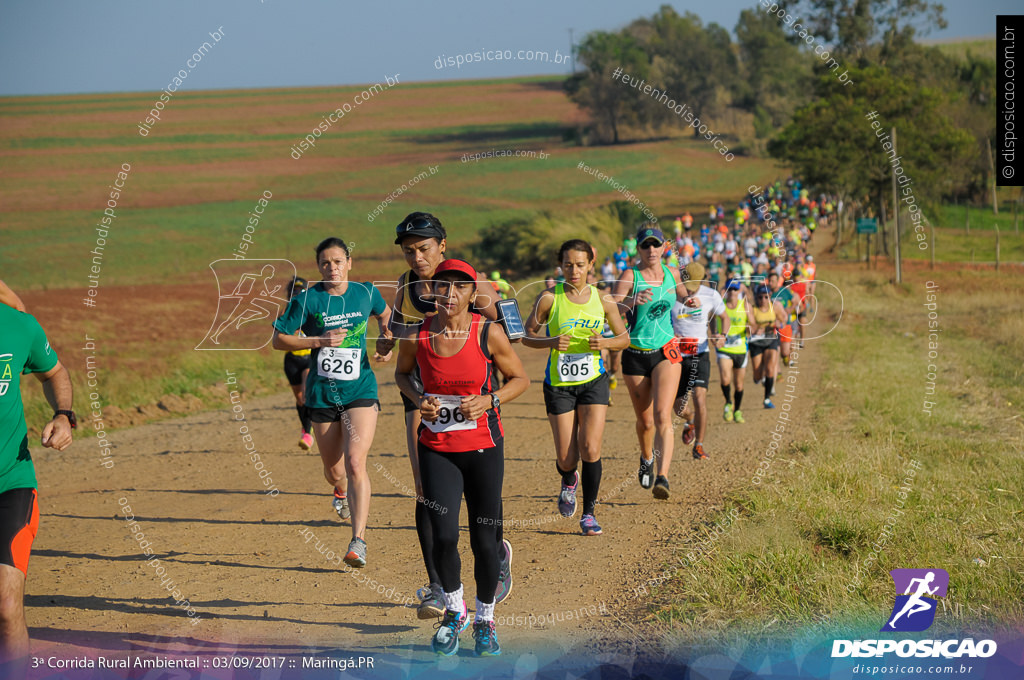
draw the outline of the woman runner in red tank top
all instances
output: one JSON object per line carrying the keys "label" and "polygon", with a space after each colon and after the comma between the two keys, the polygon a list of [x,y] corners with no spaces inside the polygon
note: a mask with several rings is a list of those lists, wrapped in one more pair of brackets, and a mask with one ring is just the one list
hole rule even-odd
{"label": "woman runner in red tank top", "polygon": [[[435,652],[449,657],[459,650],[458,636],[470,624],[464,599],[458,546],[460,506],[464,495],[469,517],[469,530],[476,568],[476,603],[473,635],[478,655],[500,655],[494,628],[493,614],[499,567],[496,532],[501,516],[501,497],[503,474],[503,431],[501,427],[499,405],[523,394],[530,382],[503,329],[468,311],[476,293],[477,273],[467,262],[450,258],[436,268],[433,290],[439,313],[423,321],[415,339],[401,340],[395,383],[409,399],[418,404],[422,419],[418,434],[418,454],[423,492],[422,503],[430,510],[434,560],[440,577],[446,610],[431,643]],[[495,390],[494,368],[510,378],[504,386]],[[418,389],[411,376],[418,367],[423,390]]]}

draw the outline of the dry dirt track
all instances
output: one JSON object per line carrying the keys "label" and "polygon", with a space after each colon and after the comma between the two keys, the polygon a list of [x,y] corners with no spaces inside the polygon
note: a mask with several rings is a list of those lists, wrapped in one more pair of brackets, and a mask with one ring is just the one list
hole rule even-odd
{"label": "dry dirt track", "polygon": [[[242,402],[256,444],[280,494],[268,497],[244,451],[225,391],[223,409],[114,432],[114,468],[100,467],[93,437],[82,437],[64,454],[33,446],[40,483],[41,522],[26,587],[27,615],[35,655],[115,654],[127,650],[307,654],[338,649],[355,653],[397,654],[408,663],[436,663],[428,651],[432,625],[332,565],[314,548],[317,539],[342,553],[351,535],[332,513],[318,455],[296,447],[298,429],[291,394],[283,390],[279,395]],[[661,572],[677,544],[716,508],[728,489],[748,485],[780,412],[760,408],[761,388],[747,380],[746,424],[724,424],[720,417],[722,398],[714,365],[709,393],[710,430],[706,440],[710,460],[699,462],[678,447],[671,473],[672,500],[656,501],[637,484],[634,421],[624,384],[614,391],[604,442],[604,478],[598,514],[605,535],[585,538],[578,534],[578,519],[560,520],[554,501],[558,486],[540,386],[544,352],[517,347],[534,382],[524,396],[502,408],[506,434],[505,520],[514,524],[505,531],[514,546],[514,591],[498,609],[500,638],[509,662],[542,642],[550,649],[586,654],[616,649],[626,652],[638,643],[657,650],[665,630],[644,620],[648,608],[632,589]],[[398,393],[389,367],[378,371],[383,409],[369,464],[373,489],[365,575],[402,597],[411,597],[424,579],[413,524],[413,501],[404,489],[411,486]],[[819,351],[811,341],[800,354],[793,424],[786,428],[784,442],[810,437],[807,411],[822,369]],[[129,532],[119,501],[128,503],[162,565],[202,618],[195,626],[174,603]],[[472,594],[468,536],[463,532],[463,573]],[[592,605],[603,610],[578,620],[563,613]],[[529,624],[530,613],[539,618],[561,614],[562,621]],[[301,533],[309,529],[317,538],[306,542]]]}

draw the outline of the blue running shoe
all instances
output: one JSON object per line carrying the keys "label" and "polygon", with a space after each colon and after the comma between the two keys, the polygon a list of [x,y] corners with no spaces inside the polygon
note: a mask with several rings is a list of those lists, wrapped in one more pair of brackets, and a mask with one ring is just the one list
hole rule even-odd
{"label": "blue running shoe", "polygon": [[561,515],[565,517],[572,517],[575,513],[577,507],[576,492],[580,483],[580,476],[578,470],[574,474],[574,483],[569,486],[562,484],[561,491],[558,500],[558,507]]}
{"label": "blue running shoe", "polygon": [[435,653],[444,656],[451,656],[457,653],[459,646],[458,635],[468,627],[468,612],[463,602],[462,612],[458,613],[450,610],[446,610],[443,617],[435,626],[437,630],[432,639],[432,648]]}
{"label": "blue running shoe", "polygon": [[593,514],[584,514],[581,519],[580,526],[583,535],[590,536],[601,535],[602,530]]}
{"label": "blue running shoe", "polygon": [[775,407],[773,403],[772,403],[770,399],[765,399],[764,402],[764,408],[767,409],[774,409]]}
{"label": "blue running shoe", "polygon": [[496,638],[495,625],[493,621],[478,621],[473,624],[473,637],[476,641],[475,652],[477,656],[497,656],[501,654],[501,650]]}

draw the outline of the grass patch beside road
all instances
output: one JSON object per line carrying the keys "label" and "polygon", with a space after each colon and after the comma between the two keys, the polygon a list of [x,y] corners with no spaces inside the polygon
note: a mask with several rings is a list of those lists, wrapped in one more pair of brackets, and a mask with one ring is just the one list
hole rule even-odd
{"label": "grass patch beside road", "polygon": [[[1007,301],[1024,298],[1024,280],[999,277],[993,272],[914,273],[901,288],[886,284],[888,273],[860,272],[850,265],[838,271],[829,266],[829,279],[842,289],[845,302],[843,322],[823,339],[825,368],[822,383],[813,394],[814,438],[781,447],[761,485],[739,490],[726,509],[740,515],[707,556],[666,583],[652,598],[652,613],[686,640],[747,639],[821,625],[823,630],[878,631],[892,607],[894,594],[889,569],[909,567],[940,567],[950,572],[949,596],[942,598],[931,633],[1018,628],[1024,620],[1023,538],[1024,442],[1020,404],[1024,401],[1024,322],[1016,311],[1008,313]],[[934,311],[938,340],[929,359],[928,314]],[[927,280],[938,285],[933,309],[925,308]],[[934,364],[934,393],[929,395],[928,364]],[[934,402],[930,416],[923,411],[924,400]],[[920,468],[906,483],[913,460]]]}

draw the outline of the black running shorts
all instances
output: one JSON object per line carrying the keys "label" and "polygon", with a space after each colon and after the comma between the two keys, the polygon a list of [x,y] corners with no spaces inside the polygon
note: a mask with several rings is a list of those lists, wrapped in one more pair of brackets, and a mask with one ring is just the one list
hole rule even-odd
{"label": "black running shorts", "polygon": [[39,516],[36,490],[31,488],[20,488],[6,491],[0,495],[0,563],[17,568],[27,576],[27,568],[32,544],[38,530]]}
{"label": "black running shorts", "polygon": [[609,374],[606,372],[589,382],[578,385],[554,386],[543,382],[543,391],[547,414],[558,415],[569,412],[574,411],[577,406],[588,405],[608,405],[610,400]]}
{"label": "black running shorts", "polygon": [[750,341],[748,345],[749,349],[749,353],[751,357],[758,356],[767,350],[780,350],[780,340],[776,337],[768,341],[762,340]]}
{"label": "black running shorts", "polygon": [[689,392],[692,387],[700,387],[707,388],[710,375],[710,365],[709,352],[705,351],[697,354],[683,357],[679,386],[677,390],[677,398],[682,398]]}
{"label": "black running shorts", "polygon": [[380,406],[378,399],[356,399],[349,403],[337,407],[317,408],[310,409],[311,420],[315,423],[333,423],[341,420],[344,412],[350,409],[357,408],[374,407],[379,412]]}
{"label": "black running shorts", "polygon": [[656,366],[662,361],[667,360],[661,348],[650,350],[642,350],[628,347],[622,351],[622,371],[624,375],[651,376]]}
{"label": "black running shorts", "polygon": [[731,361],[733,368],[738,369],[745,368],[748,361],[748,353],[738,354],[734,354],[723,352],[717,352],[716,355],[718,361]]}

